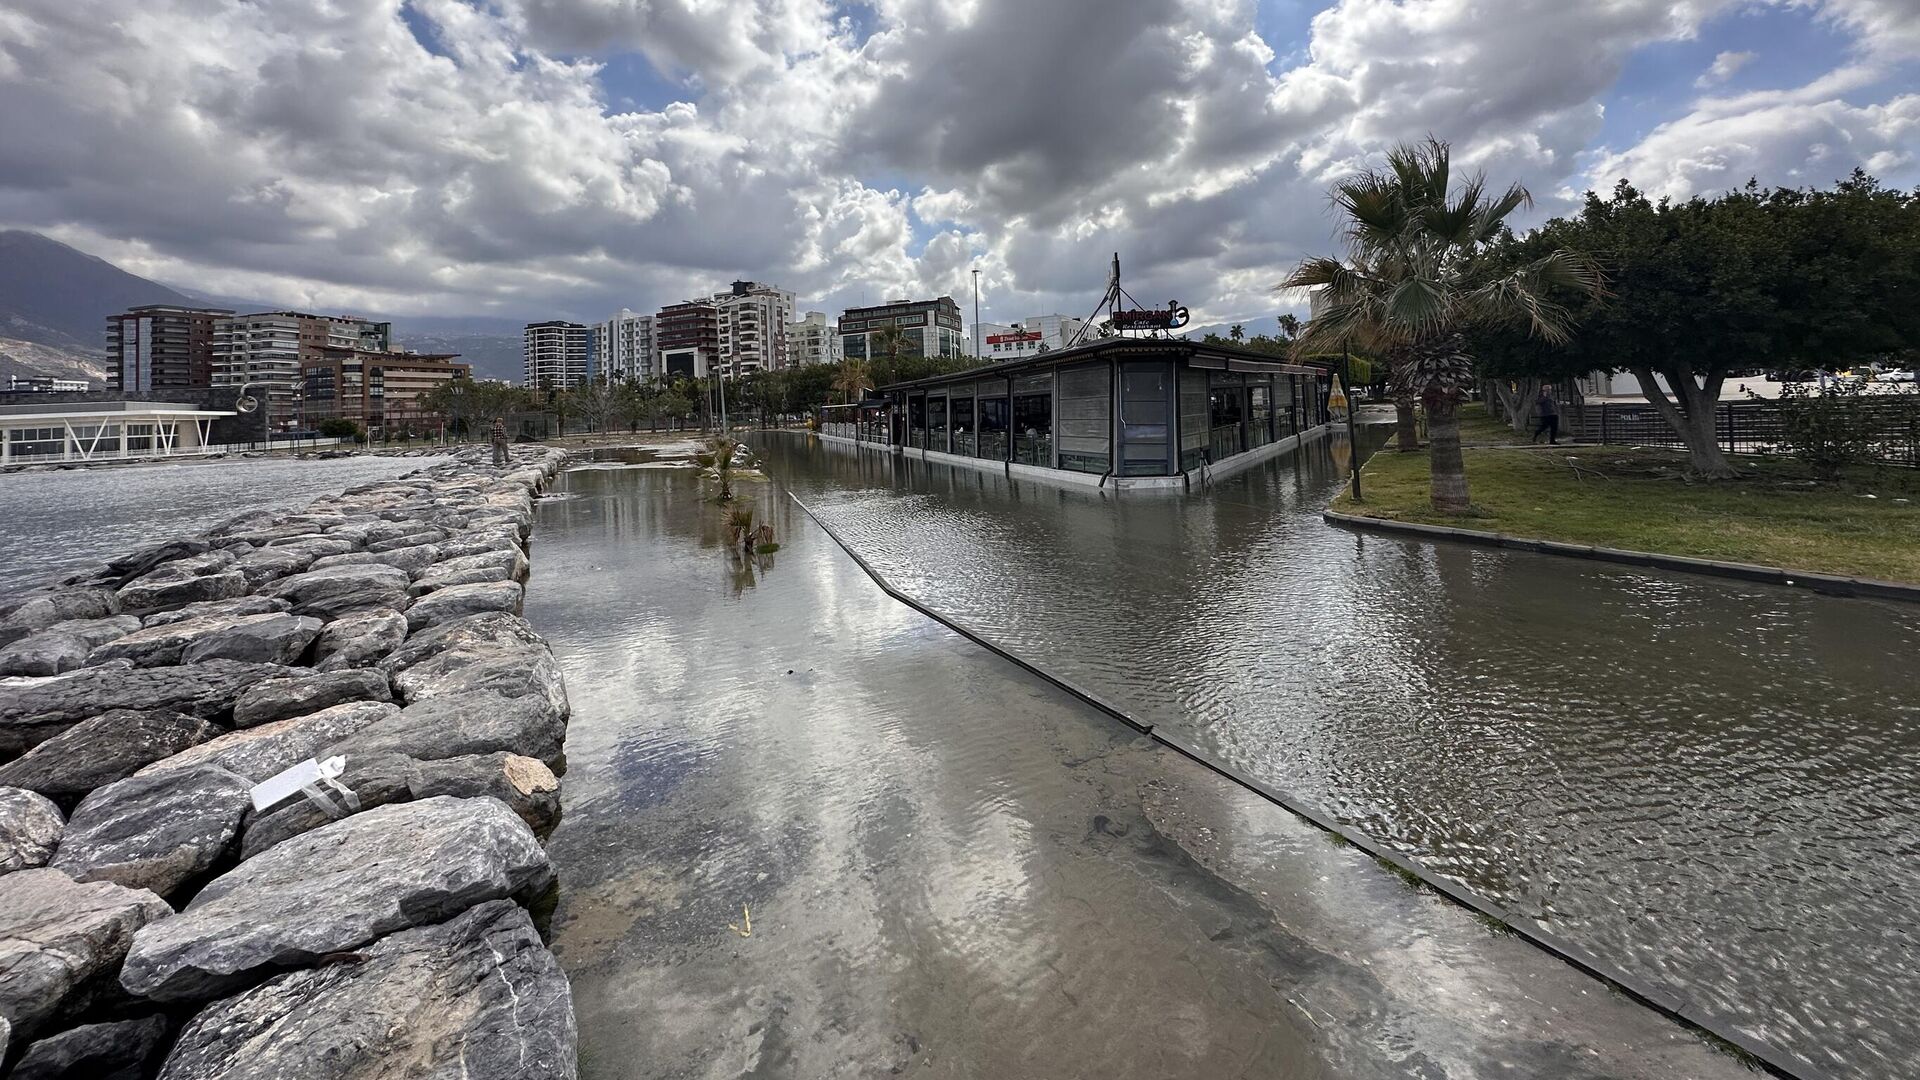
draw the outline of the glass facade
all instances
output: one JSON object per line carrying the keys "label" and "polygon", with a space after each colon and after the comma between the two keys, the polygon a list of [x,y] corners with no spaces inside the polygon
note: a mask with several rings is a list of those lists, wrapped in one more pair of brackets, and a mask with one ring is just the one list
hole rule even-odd
{"label": "glass facade", "polygon": [[1109,364],[1101,363],[1060,369],[1056,374],[1057,467],[1069,471],[1104,473],[1109,470],[1111,461],[1112,405],[1112,370]]}

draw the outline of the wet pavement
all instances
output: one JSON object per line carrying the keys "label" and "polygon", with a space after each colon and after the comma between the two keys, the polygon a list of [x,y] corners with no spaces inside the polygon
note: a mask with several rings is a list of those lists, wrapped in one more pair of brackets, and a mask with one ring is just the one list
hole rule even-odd
{"label": "wet pavement", "polygon": [[690,470],[604,467],[571,472],[539,512],[527,613],[562,658],[573,705],[563,819],[549,846],[563,879],[552,944],[574,983],[584,1077],[1482,1077],[1736,1077],[1747,1070],[1687,1031],[1432,895],[1409,887],[1352,849],[1188,762],[887,597],[777,487],[761,479],[736,483],[784,547],[747,565],[724,548],[720,515]]}

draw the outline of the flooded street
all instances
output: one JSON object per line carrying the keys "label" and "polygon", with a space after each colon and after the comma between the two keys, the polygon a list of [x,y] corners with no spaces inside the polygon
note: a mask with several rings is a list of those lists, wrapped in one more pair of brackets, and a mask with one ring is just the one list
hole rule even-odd
{"label": "flooded street", "polygon": [[189,460],[139,465],[20,472],[0,476],[0,595],[46,582],[67,573],[164,539],[188,536],[245,510],[298,506],[318,496],[370,481],[403,475],[430,463],[419,458],[362,456],[328,460],[254,459]]}
{"label": "flooded street", "polygon": [[[563,879],[552,944],[575,986],[583,1077],[1136,1077],[1747,1076],[1744,1068],[1689,1032],[1430,894],[1409,888],[1361,854],[1149,741],[888,597],[772,482],[736,481],[784,547],[748,567],[724,550],[720,510],[704,501],[693,471],[641,466],[576,469],[540,507],[527,614],[561,656],[572,701],[564,818],[550,845]],[[864,481],[856,461],[779,454],[771,471],[857,526],[859,510],[893,499],[885,473]],[[984,557],[997,532],[992,511],[957,505],[974,530],[906,530]],[[1036,569],[1005,563],[981,577],[975,560],[954,583],[980,589]],[[901,505],[941,525],[944,494],[908,492]]]}

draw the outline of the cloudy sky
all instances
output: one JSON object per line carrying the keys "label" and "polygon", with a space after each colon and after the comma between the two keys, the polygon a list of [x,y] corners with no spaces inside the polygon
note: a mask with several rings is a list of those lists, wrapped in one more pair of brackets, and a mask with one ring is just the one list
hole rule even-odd
{"label": "cloudy sky", "polygon": [[1920,0],[1258,0],[79,0],[6,0],[0,7],[0,225],[37,229],[168,283],[332,311],[595,318],[623,305],[645,310],[746,277],[782,284],[813,309],[946,291],[971,307],[971,268],[980,267],[988,319],[1091,308],[1116,249],[1140,301],[1184,300],[1201,323],[1270,316],[1280,307],[1268,288],[1295,259],[1331,249],[1326,185],[1395,141],[1435,134],[1497,180],[1527,183],[1542,217],[1623,176],[1653,192],[1685,196],[1745,182],[1824,185],[1861,165],[1893,185],[1920,185]]}

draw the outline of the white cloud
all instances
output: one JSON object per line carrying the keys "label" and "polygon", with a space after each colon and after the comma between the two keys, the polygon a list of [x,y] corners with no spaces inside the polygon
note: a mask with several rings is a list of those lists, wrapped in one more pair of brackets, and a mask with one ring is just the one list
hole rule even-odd
{"label": "white cloud", "polygon": [[1695,82],[1696,87],[1705,87],[1724,82],[1755,59],[1758,54],[1748,51],[1723,51],[1716,55],[1715,59],[1708,69]]}

